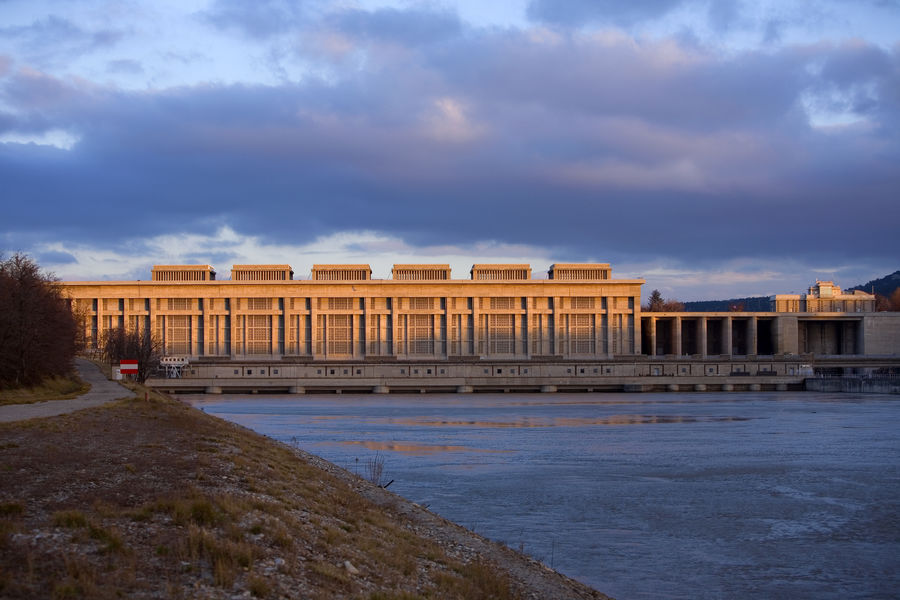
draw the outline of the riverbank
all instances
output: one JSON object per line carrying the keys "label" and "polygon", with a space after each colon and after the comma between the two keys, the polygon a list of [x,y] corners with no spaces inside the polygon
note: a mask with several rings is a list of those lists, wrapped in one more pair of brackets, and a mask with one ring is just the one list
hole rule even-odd
{"label": "riverbank", "polygon": [[11,598],[53,597],[60,598],[230,598],[246,594],[266,598],[606,598],[602,594],[551,570],[540,563],[468,531],[324,461],[151,392],[146,401],[141,391],[137,397],[61,416],[0,425],[0,596]]}

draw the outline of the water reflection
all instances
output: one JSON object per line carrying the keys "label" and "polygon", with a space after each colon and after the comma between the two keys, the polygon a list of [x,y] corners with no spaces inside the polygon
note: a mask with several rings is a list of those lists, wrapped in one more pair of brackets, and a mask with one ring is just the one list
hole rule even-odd
{"label": "water reflection", "polygon": [[791,393],[677,394],[428,395],[414,396],[188,397],[209,411],[281,440],[297,439],[300,446],[351,470],[377,451],[385,457],[384,470],[393,490],[491,538],[504,541],[618,598],[848,598],[895,597],[900,585],[900,404],[895,397]]}

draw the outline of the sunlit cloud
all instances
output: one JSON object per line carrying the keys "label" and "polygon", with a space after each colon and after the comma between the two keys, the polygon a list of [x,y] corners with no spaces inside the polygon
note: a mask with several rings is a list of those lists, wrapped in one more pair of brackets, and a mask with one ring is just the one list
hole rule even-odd
{"label": "sunlit cloud", "polygon": [[[147,279],[153,264],[211,264],[217,269],[218,279],[227,279],[232,264],[290,264],[294,270],[296,279],[307,279],[315,263],[370,263],[375,278],[389,278],[393,264],[433,262],[451,265],[454,278],[467,278],[471,264],[483,262],[510,263],[530,263],[538,271],[546,271],[551,261],[546,248],[524,245],[498,243],[488,240],[465,246],[442,245],[415,247],[394,236],[372,231],[346,231],[320,237],[309,243],[296,245],[267,243],[262,236],[241,235],[229,227],[222,227],[213,234],[162,235],[133,241],[120,249],[103,249],[88,244],[66,245],[59,243],[38,244],[34,250],[49,259],[43,266],[65,280],[88,280]],[[64,261],[55,264],[52,260],[54,256],[66,257]]]}
{"label": "sunlit cloud", "polygon": [[70,150],[80,141],[80,136],[74,134],[67,131],[55,129],[37,133],[21,132],[13,132],[0,133],[0,144],[32,144],[40,146],[49,146],[64,150]]}

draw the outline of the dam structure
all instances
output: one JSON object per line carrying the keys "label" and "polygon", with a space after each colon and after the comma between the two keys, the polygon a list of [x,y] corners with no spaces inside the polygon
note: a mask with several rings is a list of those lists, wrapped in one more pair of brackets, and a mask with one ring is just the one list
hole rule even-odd
{"label": "dam structure", "polygon": [[[149,281],[76,281],[60,283],[90,345],[96,347],[105,333],[116,328],[141,329],[159,339],[169,367],[147,383],[174,392],[377,392],[740,390],[799,389],[814,372],[862,374],[900,369],[900,313],[874,313],[874,297],[863,293],[843,294],[830,282],[818,282],[807,297],[773,297],[773,312],[641,312],[642,279],[614,279],[608,263],[558,263],[550,266],[546,278],[534,278],[529,264],[474,264],[467,279],[453,279],[448,264],[395,264],[388,279],[374,279],[367,264],[316,264],[309,279],[296,280],[290,264],[234,265],[229,280],[218,279],[211,265],[156,265]],[[817,294],[828,295],[828,302],[819,302]]]}

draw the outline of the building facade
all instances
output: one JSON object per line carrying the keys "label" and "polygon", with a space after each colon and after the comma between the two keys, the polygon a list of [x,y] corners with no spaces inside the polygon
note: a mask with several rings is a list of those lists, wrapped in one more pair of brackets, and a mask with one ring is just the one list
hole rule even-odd
{"label": "building facade", "polygon": [[84,315],[85,336],[96,344],[105,331],[118,327],[141,328],[153,332],[162,342],[166,354],[202,358],[237,358],[294,357],[312,360],[422,360],[489,357],[524,359],[547,356],[603,357],[640,354],[640,299],[642,280],[612,279],[609,264],[557,264],[550,267],[547,279],[532,279],[529,264],[476,264],[467,280],[452,279],[449,265],[395,265],[390,280],[372,279],[369,265],[314,265],[310,280],[294,280],[290,265],[234,265],[231,280],[216,280],[212,266],[154,266],[151,281],[105,282],[70,282],[62,283],[78,314]]}
{"label": "building facade", "polygon": [[875,296],[857,289],[851,293],[843,293],[840,287],[832,281],[817,281],[815,285],[811,286],[806,294],[782,294],[771,297],[772,310],[776,312],[807,312],[811,313],[828,312],[862,313],[875,311]]}
{"label": "building facade", "polygon": [[118,327],[141,328],[158,336],[166,354],[198,360],[393,361],[464,361],[494,359],[515,361],[567,359],[592,360],[637,357],[746,357],[809,354],[848,356],[900,354],[900,326],[896,313],[872,313],[875,298],[864,293],[844,294],[831,282],[818,282],[805,297],[775,296],[775,312],[695,313],[640,313],[642,279],[613,279],[609,264],[553,264],[544,279],[533,279],[530,264],[475,264],[466,279],[453,279],[449,264],[406,264],[393,266],[390,279],[373,279],[370,265],[314,265],[309,280],[294,280],[292,267],[284,265],[234,265],[229,280],[218,280],[210,265],[160,265],[153,267],[151,281],[68,282],[61,284],[83,323],[85,338],[96,344],[105,332]]}

